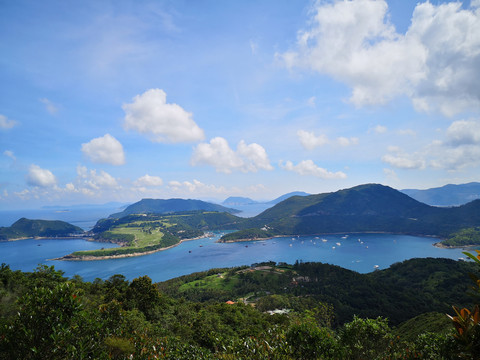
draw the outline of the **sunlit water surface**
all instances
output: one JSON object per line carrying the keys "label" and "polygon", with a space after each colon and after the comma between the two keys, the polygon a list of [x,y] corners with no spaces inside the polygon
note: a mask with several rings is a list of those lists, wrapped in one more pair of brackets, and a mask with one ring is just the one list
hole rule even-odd
{"label": "sunlit water surface", "polygon": [[96,278],[106,279],[115,274],[122,274],[131,280],[139,276],[148,275],[156,282],[212,268],[231,267],[266,261],[293,263],[298,260],[306,262],[311,261],[333,264],[362,273],[387,268],[393,263],[416,257],[441,257],[454,259],[463,258],[462,249],[442,249],[432,246],[439,239],[401,235],[379,234],[362,234],[286,237],[263,241],[230,243],[216,243],[223,233],[217,231],[212,237],[184,242],[171,249],[143,256],[110,260],[88,261],[66,261],[50,260],[80,250],[99,249],[107,245],[80,239],[70,240],[65,239],[35,240],[31,239],[11,242],[0,242],[0,263],[5,263],[15,270],[32,271],[40,264],[52,265],[65,272],[66,276],[80,275],[84,280],[90,281]]}

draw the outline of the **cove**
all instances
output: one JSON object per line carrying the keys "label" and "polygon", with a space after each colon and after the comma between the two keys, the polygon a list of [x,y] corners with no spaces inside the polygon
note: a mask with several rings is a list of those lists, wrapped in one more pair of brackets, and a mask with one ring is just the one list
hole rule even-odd
{"label": "cove", "polygon": [[40,264],[53,265],[56,269],[64,271],[66,276],[80,275],[85,281],[91,281],[97,278],[106,279],[115,274],[121,274],[130,280],[147,274],[155,283],[176,277],[213,268],[231,267],[251,264],[266,261],[293,263],[297,261],[329,263],[362,273],[372,272],[376,269],[384,269],[397,262],[416,257],[439,257],[457,259],[465,257],[462,253],[463,249],[443,249],[432,246],[439,239],[404,235],[380,234],[362,234],[286,237],[281,237],[268,240],[231,243],[216,243],[224,232],[216,232],[209,238],[187,241],[171,249],[137,257],[107,260],[89,261],[60,261],[48,260],[79,250],[99,249],[108,245],[79,239],[71,240],[50,239],[38,240],[31,239],[11,242],[0,242],[0,263],[7,263],[13,270],[32,271]]}

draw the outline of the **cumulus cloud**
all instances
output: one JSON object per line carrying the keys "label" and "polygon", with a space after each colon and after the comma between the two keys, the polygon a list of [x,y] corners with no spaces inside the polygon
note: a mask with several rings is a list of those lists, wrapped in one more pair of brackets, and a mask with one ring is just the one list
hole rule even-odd
{"label": "cumulus cloud", "polygon": [[267,154],[265,150],[261,145],[254,143],[247,145],[243,140],[239,142],[236,152],[231,149],[226,139],[219,137],[215,137],[208,143],[202,143],[197,145],[194,150],[191,160],[192,165],[209,165],[215,167],[217,172],[230,173],[235,170],[246,172],[255,172],[260,169],[267,170],[272,170],[273,168],[270,162]]}
{"label": "cumulus cloud", "polygon": [[7,117],[1,114],[0,115],[0,129],[4,129],[5,130],[13,128],[17,123],[16,121],[8,119]]}
{"label": "cumulus cloud", "polygon": [[102,170],[98,173],[96,169],[89,170],[84,166],[77,166],[77,178],[75,183],[71,183],[68,187],[70,191],[79,192],[86,195],[92,196],[98,191],[104,189],[114,189],[119,188],[117,181],[113,176]]}
{"label": "cumulus cloud", "polygon": [[339,137],[335,140],[330,140],[326,135],[322,134],[317,136],[314,132],[309,132],[304,130],[300,130],[296,133],[303,147],[308,150],[312,150],[317,147],[323,146],[327,144],[336,144],[342,146],[348,146],[358,144],[358,138],[354,137],[349,138],[345,137]]}
{"label": "cumulus cloud", "polygon": [[50,187],[55,186],[57,182],[56,178],[50,170],[40,168],[38,165],[32,164],[29,169],[26,179],[28,185],[39,187]]}
{"label": "cumulus cloud", "polygon": [[125,112],[124,127],[128,130],[134,130],[146,135],[154,142],[174,143],[193,142],[204,140],[204,131],[193,121],[193,115],[185,110],[177,104],[168,104],[166,101],[166,93],[160,89],[151,89],[140,95],[135,96],[132,103],[121,106]]}
{"label": "cumulus cloud", "polygon": [[447,142],[452,145],[480,144],[480,121],[466,120],[460,120],[452,123],[447,130],[446,134],[447,136]]}
{"label": "cumulus cloud", "polygon": [[464,168],[470,166],[478,166],[480,163],[480,121],[472,120],[459,120],[452,123],[447,129],[445,135],[445,141],[435,141],[429,146],[429,150],[433,158],[431,162],[432,166],[438,168],[446,168],[450,170],[455,170]]}
{"label": "cumulus cloud", "polygon": [[160,177],[156,176],[151,176],[147,174],[137,179],[134,183],[135,186],[151,187],[160,186],[163,184],[163,180]]}
{"label": "cumulus cloud", "polygon": [[408,31],[404,34],[398,33],[389,21],[387,1],[379,0],[337,1],[332,2],[315,2],[309,28],[299,31],[296,48],[279,56],[289,68],[299,67],[330,75],[352,87],[351,102],[359,106],[371,104],[381,104],[401,95],[409,96],[417,110],[425,111],[438,110],[449,116],[466,109],[480,107],[480,84],[477,80],[480,76],[480,12],[474,5],[469,9],[462,9],[462,2],[452,2],[436,5],[429,2],[419,3],[415,8]]}
{"label": "cumulus cloud", "polygon": [[82,151],[92,162],[97,163],[103,163],[115,165],[123,165],[125,162],[125,157],[123,147],[121,143],[115,138],[109,134],[107,134],[102,137],[92,139],[90,142],[82,144]]}
{"label": "cumulus cloud", "polygon": [[303,176],[308,175],[315,176],[324,179],[343,179],[347,177],[347,175],[341,171],[335,172],[330,172],[325,169],[318,166],[311,160],[304,160],[299,163],[295,165],[290,161],[286,161],[285,164],[281,164],[281,167],[286,170],[295,172]]}
{"label": "cumulus cloud", "polygon": [[315,147],[319,147],[329,143],[329,141],[326,135],[322,134],[318,136],[315,135],[314,132],[309,132],[304,130],[300,130],[296,133],[303,147],[309,150],[313,150]]}

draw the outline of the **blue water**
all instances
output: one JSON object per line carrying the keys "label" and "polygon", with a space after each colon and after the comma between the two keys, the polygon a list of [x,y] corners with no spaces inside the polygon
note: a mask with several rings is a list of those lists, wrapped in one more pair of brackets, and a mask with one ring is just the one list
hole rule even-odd
{"label": "blue water", "polygon": [[401,235],[377,234],[351,234],[345,238],[341,235],[311,236],[277,238],[265,241],[230,243],[215,243],[222,233],[216,233],[214,237],[184,242],[176,247],[145,256],[110,260],[86,261],[68,261],[48,260],[79,250],[97,249],[107,245],[83,240],[26,240],[11,242],[0,242],[0,263],[5,263],[15,270],[32,271],[40,264],[52,265],[65,272],[66,276],[80,275],[85,281],[91,281],[97,278],[106,279],[115,274],[122,274],[130,280],[140,276],[147,275],[157,282],[192,273],[218,267],[232,267],[266,261],[293,263],[297,260],[322,262],[336,265],[362,273],[374,271],[376,265],[380,269],[388,268],[393,263],[416,257],[440,257],[456,259],[464,256],[461,249],[440,249],[431,245],[438,240],[430,238]]}

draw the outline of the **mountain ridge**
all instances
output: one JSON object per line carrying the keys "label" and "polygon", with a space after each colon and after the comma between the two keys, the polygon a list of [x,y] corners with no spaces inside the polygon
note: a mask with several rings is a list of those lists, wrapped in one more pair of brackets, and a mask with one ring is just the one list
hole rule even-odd
{"label": "mountain ridge", "polygon": [[201,200],[173,198],[171,199],[143,199],[126,207],[122,212],[111,214],[110,217],[115,217],[119,218],[133,214],[148,214],[146,213],[162,214],[185,211],[194,211],[198,210],[223,212],[232,213],[237,213],[238,210],[207,202]]}
{"label": "mountain ridge", "polygon": [[242,225],[242,230],[253,228],[268,228],[268,235],[300,235],[330,233],[355,232],[386,232],[430,236],[445,237],[460,229],[480,225],[480,199],[461,206],[446,208],[435,207],[420,202],[399,191],[387,186],[379,184],[365,184],[334,192],[312,195],[303,197],[293,196],[266,210],[257,216],[247,219]]}

